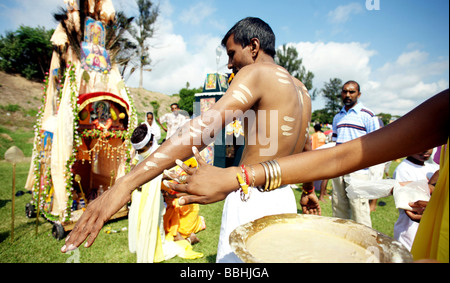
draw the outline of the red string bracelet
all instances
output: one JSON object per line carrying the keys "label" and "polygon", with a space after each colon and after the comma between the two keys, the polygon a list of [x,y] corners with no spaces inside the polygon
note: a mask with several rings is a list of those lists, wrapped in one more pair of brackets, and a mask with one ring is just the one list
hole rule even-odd
{"label": "red string bracelet", "polygon": [[243,164],[242,166],[241,164],[241,168],[243,172],[245,175],[245,180],[246,184],[250,186],[250,181],[249,177],[248,172]]}

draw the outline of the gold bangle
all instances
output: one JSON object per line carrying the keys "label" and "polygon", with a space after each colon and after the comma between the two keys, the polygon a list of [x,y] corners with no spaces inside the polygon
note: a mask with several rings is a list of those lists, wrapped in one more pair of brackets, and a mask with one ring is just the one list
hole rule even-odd
{"label": "gold bangle", "polygon": [[268,160],[267,165],[269,169],[270,175],[270,184],[268,190],[268,191],[272,191],[274,187],[275,175],[275,169],[274,169],[272,164],[270,160],[269,162]]}
{"label": "gold bangle", "polygon": [[281,185],[281,168],[279,164],[276,160],[273,160],[272,162],[274,166],[275,169],[276,167],[276,174],[277,178],[276,179],[276,183],[274,189],[279,188]]}
{"label": "gold bangle", "polygon": [[263,162],[264,163],[259,163],[263,166],[265,173],[265,186],[263,191],[267,191],[267,190],[269,183],[269,172],[266,164]]}
{"label": "gold bangle", "polygon": [[270,171],[270,185],[268,191],[272,191],[274,189],[275,181],[275,172],[276,172],[271,161],[267,161],[268,166]]}
{"label": "gold bangle", "polygon": [[279,187],[283,186],[282,185],[282,172],[281,167],[278,161],[276,159],[275,161],[278,167],[279,171]]}
{"label": "gold bangle", "polygon": [[[279,164],[276,160],[270,160],[272,161],[268,161],[260,163],[263,167],[265,172],[265,185],[263,190],[261,186],[260,188],[261,191],[265,192],[269,192],[276,189],[280,187],[282,182],[281,173],[281,168]],[[252,169],[252,175],[254,172],[252,167]]]}

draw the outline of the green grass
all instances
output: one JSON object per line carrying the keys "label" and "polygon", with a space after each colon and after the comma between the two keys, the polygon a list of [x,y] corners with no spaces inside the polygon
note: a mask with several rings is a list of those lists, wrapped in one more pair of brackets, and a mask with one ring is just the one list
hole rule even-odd
{"label": "green grass", "polygon": [[[63,263],[72,259],[74,254],[62,254],[59,250],[65,242],[55,239],[51,234],[53,224],[40,217],[37,236],[36,234],[36,219],[30,219],[25,216],[25,206],[31,199],[31,194],[27,193],[21,196],[15,197],[15,212],[14,241],[11,243],[12,180],[12,165],[4,161],[0,161],[0,220],[0,263]],[[79,248],[79,260],[83,263],[99,262],[114,263],[136,263],[136,255],[128,252],[128,231],[112,234],[105,234],[106,227],[111,227],[112,230],[119,230],[128,226],[128,218],[123,218],[118,220],[107,223],[91,248],[87,249],[83,247]],[[198,233],[201,242],[194,246],[194,251],[203,253],[204,257],[194,260],[187,260],[176,257],[166,262],[180,263],[185,262],[204,263],[215,262],[223,202],[201,207],[201,215],[205,217],[207,229]],[[29,167],[29,163],[18,163],[16,167],[16,192],[22,190],[26,181]]]}
{"label": "green grass", "polygon": [[[4,160],[5,153],[11,146],[15,145],[20,148],[23,152],[25,156],[31,156],[33,147],[34,132],[26,130],[20,129],[12,131],[4,127],[0,126],[0,160]],[[5,134],[9,136],[12,140],[10,140],[2,136],[1,134]]]}
{"label": "green grass", "polygon": [[[11,243],[12,175],[12,165],[1,160],[0,165],[0,224],[0,263],[63,263],[74,259],[75,254],[63,254],[59,251],[64,242],[55,239],[51,234],[52,224],[40,216],[39,220],[38,233],[36,236],[36,219],[28,219],[25,215],[25,206],[31,199],[31,195],[27,193],[15,198],[15,210],[14,241]],[[106,224],[93,246],[87,250],[83,247],[78,249],[79,261],[83,263],[99,262],[112,263],[136,263],[136,255],[128,252],[128,232],[123,232],[112,234],[105,234],[105,227],[110,227],[114,230],[119,230],[129,225],[126,217]],[[219,235],[223,201],[212,205],[201,206],[200,214],[205,217],[207,228],[203,231],[199,232],[198,237],[202,241],[194,246],[194,251],[203,253],[204,257],[194,260],[187,260],[176,257],[166,262],[173,263],[208,263],[215,262],[216,252]],[[371,214],[373,224],[373,228],[389,236],[393,237],[393,227],[398,215],[392,196],[378,200],[385,202],[386,206],[377,206],[377,210]],[[16,167],[16,192],[22,190],[26,181],[29,167],[29,163],[19,163]],[[331,199],[321,202],[323,216],[331,216]],[[299,213],[301,209],[298,202],[301,193],[301,189],[295,189],[294,193],[296,197]],[[391,167],[391,173],[398,164],[394,161]]]}

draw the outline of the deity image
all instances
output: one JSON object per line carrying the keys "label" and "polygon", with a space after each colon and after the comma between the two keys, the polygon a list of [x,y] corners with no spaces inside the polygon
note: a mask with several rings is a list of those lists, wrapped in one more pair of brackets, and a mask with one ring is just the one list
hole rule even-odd
{"label": "deity image", "polygon": [[91,53],[87,56],[86,61],[87,64],[93,66],[94,68],[105,69],[107,68],[107,64],[108,65],[104,55],[102,53],[99,46],[94,44],[92,44],[91,47]]}
{"label": "deity image", "polygon": [[102,72],[111,70],[111,65],[109,56],[107,51],[105,48],[105,36],[106,32],[102,22],[98,21],[88,17],[86,20],[85,33],[84,40],[81,44],[81,57],[82,65],[83,69],[87,71],[92,70]]}
{"label": "deity image", "polygon": [[208,74],[207,76],[207,80],[205,89],[209,90],[210,89],[215,89],[216,87],[216,74]]}
{"label": "deity image", "polygon": [[99,45],[100,41],[100,38],[103,31],[102,30],[98,25],[93,25],[90,27],[92,38],[92,43],[95,45]]}
{"label": "deity image", "polygon": [[101,21],[96,21],[93,19],[88,17],[86,20],[85,31],[84,41],[88,43],[90,43],[104,47],[105,45],[105,36],[106,32],[104,27]]}
{"label": "deity image", "polygon": [[98,45],[91,43],[82,42],[82,62],[84,70],[90,70],[101,71],[110,70],[111,66],[108,55],[105,49]]}
{"label": "deity image", "polygon": [[110,106],[108,102],[102,101],[98,101],[94,103],[93,111],[94,110],[91,114],[91,118],[92,124],[94,124],[97,129],[102,130],[107,130],[111,127],[112,123],[112,121],[110,111]]}

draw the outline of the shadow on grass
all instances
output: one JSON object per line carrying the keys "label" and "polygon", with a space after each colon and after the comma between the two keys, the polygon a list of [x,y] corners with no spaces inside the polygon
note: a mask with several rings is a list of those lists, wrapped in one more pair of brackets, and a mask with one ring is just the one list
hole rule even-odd
{"label": "shadow on grass", "polygon": [[0,200],[0,208],[2,208],[9,202],[11,202],[11,200],[9,199],[5,200]]}

